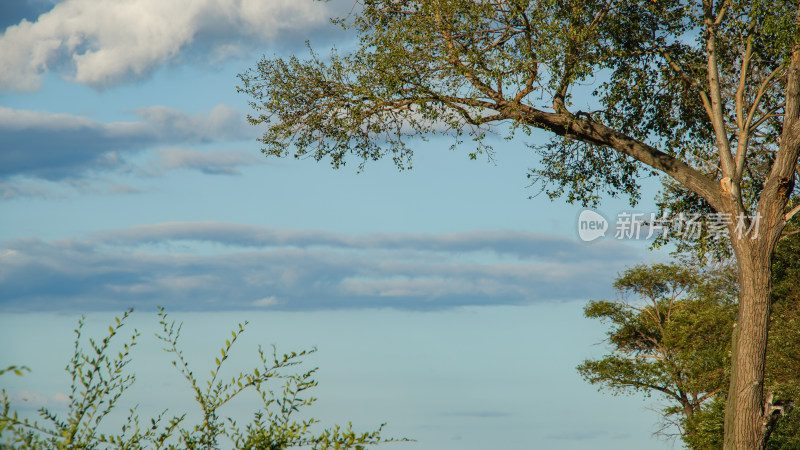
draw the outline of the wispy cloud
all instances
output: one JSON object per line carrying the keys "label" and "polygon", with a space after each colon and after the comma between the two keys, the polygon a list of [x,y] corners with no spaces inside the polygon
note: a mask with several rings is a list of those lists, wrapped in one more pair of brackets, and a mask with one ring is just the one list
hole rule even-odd
{"label": "wispy cloud", "polygon": [[474,231],[435,234],[413,233],[377,233],[357,236],[316,230],[283,229],[243,224],[209,221],[205,222],[170,222],[148,225],[143,225],[98,233],[94,238],[104,243],[123,246],[172,241],[201,241],[241,247],[296,247],[307,248],[315,246],[373,250],[408,250],[429,252],[488,252],[494,254],[503,254],[524,258],[537,258],[554,261],[628,261],[639,254],[638,250],[609,241],[593,243],[589,245],[570,239],[524,231]]}
{"label": "wispy cloud", "polygon": [[[134,111],[139,120],[127,122],[101,123],[86,117],[67,114],[57,114],[0,107],[0,139],[3,143],[3,150],[0,154],[0,198],[55,195],[54,191],[35,179],[70,183],[113,171],[125,171],[148,176],[161,175],[167,171],[180,168],[197,170],[210,174],[238,174],[239,167],[263,163],[257,154],[240,150],[214,150],[200,151],[186,148],[187,145],[255,139],[255,130],[247,124],[243,114],[228,105],[217,105],[207,114],[190,114],[161,106],[141,108]],[[155,147],[154,155],[145,167],[131,165],[130,157]],[[162,147],[171,144],[181,144],[181,147]]]}
{"label": "wispy cloud", "polygon": [[[613,242],[601,253],[593,246],[577,244],[567,239],[521,232],[480,232],[422,235],[402,233],[354,236],[318,231],[298,231],[225,223],[169,223],[110,231],[82,239],[67,239],[45,242],[29,238],[3,243],[0,257],[0,310],[115,309],[162,304],[178,309],[211,310],[262,307],[299,310],[337,308],[388,307],[410,309],[437,309],[468,305],[522,304],[531,302],[594,298],[610,294],[610,281],[617,271],[638,261],[642,253]],[[207,250],[209,242],[214,244],[213,251]]]}
{"label": "wispy cloud", "polygon": [[239,168],[243,166],[250,166],[264,163],[264,158],[260,157],[255,153],[242,150],[229,150],[225,151],[219,150],[199,151],[188,149],[171,147],[173,148],[160,148],[155,150],[158,156],[144,171],[150,175],[162,175],[165,171],[179,169],[197,170],[206,174],[217,175],[236,175],[240,174]]}
{"label": "wispy cloud", "polygon": [[24,390],[16,392],[12,392],[8,394],[10,403],[25,409],[38,409],[43,407],[52,408],[56,408],[65,406],[69,404],[69,396],[61,391],[49,396],[36,391]]}
{"label": "wispy cloud", "polygon": [[[240,55],[258,45],[297,41],[301,43],[312,34],[334,29],[326,20],[332,13],[330,5],[309,0],[138,0],[122,2],[107,0],[64,0],[32,21],[23,18],[18,24],[8,27],[0,37],[0,90],[29,91],[40,88],[42,74],[49,71],[63,71],[72,81],[102,88],[147,76],[156,68],[164,64],[191,61],[207,63]],[[32,11],[41,12],[48,9],[43,7],[12,11],[19,18],[30,17]],[[202,54],[203,58],[192,56]]]}
{"label": "wispy cloud", "polygon": [[276,296],[270,296],[257,300],[256,300],[250,305],[257,307],[268,307],[277,305],[279,302]]}
{"label": "wispy cloud", "polygon": [[57,184],[44,182],[40,180],[24,180],[6,181],[0,181],[0,200],[6,200],[19,197],[48,198],[57,198],[66,196],[62,189],[58,188]]}

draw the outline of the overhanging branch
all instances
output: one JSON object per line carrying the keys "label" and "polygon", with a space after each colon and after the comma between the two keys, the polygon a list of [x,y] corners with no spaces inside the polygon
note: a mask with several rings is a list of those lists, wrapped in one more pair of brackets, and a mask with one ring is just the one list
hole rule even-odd
{"label": "overhanging branch", "polygon": [[526,105],[518,106],[504,105],[509,117],[535,127],[546,129],[561,136],[570,137],[589,143],[608,147],[627,155],[648,166],[666,174],[706,200],[711,206],[719,211],[723,210],[720,194],[716,183],[709,178],[679,159],[617,131],[591,120],[575,118],[564,114],[548,113]]}

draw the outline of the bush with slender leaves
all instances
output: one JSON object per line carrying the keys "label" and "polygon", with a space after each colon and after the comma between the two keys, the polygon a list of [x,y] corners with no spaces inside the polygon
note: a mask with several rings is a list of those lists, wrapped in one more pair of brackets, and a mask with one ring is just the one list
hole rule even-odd
{"label": "bush with slender leaves", "polygon": [[[356,433],[350,424],[346,427],[334,426],[318,431],[315,418],[297,419],[299,410],[316,402],[310,391],[318,385],[313,377],[317,369],[297,371],[304,357],[317,350],[313,349],[279,355],[274,347],[269,353],[258,347],[259,367],[225,380],[221,376],[221,371],[233,346],[245,330],[247,323],[239,324],[221,348],[208,378],[204,380],[197,376],[178,345],[182,324],[170,321],[161,307],[158,312],[160,331],[156,335],[166,352],[172,355],[172,363],[190,386],[201,413],[198,422],[190,423],[187,414],[171,415],[167,408],[155,417],[142,421],[136,407],[130,409],[118,431],[106,432],[109,415],[118,410],[118,402],[136,380],[135,374],[128,370],[132,349],[137,345],[140,333],[134,330],[117,351],[117,340],[131,311],[126,312],[109,327],[108,334],[99,341],[83,336],[84,317],[78,323],[73,354],[65,369],[72,379],[66,415],[62,415],[43,407],[38,410],[39,420],[24,419],[13,408],[4,388],[0,395],[0,448],[41,449],[219,449],[225,448],[274,450],[295,447],[318,449],[364,449],[368,446],[394,440],[381,438],[382,424],[374,431]],[[253,415],[252,420],[243,426],[220,413],[220,408],[247,393],[257,395],[262,405]],[[0,375],[11,373],[22,375],[28,367],[10,366],[0,370]],[[81,345],[88,340],[88,349]]]}

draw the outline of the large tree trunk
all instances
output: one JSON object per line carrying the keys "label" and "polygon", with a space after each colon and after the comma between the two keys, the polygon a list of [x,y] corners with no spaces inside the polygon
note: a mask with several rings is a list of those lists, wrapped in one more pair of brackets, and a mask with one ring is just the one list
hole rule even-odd
{"label": "large tree trunk", "polygon": [[[763,449],[766,443],[768,418],[765,410],[763,386],[771,295],[771,266],[773,254],[786,222],[785,208],[794,188],[796,166],[800,152],[800,44],[793,49],[788,72],[784,119],[779,148],[759,198],[758,211],[760,222],[758,232],[738,239],[730,226],[731,240],[736,255],[739,272],[740,295],[737,321],[732,340],[732,367],[724,425],[725,431],[724,450],[754,450]],[[723,189],[722,200],[728,212],[736,212],[738,200]]]}
{"label": "large tree trunk", "polygon": [[737,260],[739,287],[740,291],[737,320],[732,335],[732,355],[730,381],[724,423],[724,450],[759,450],[764,448],[766,443],[768,418],[765,413],[764,392],[764,380],[772,284],[772,263],[774,252],[786,222],[783,214],[793,182],[788,182],[782,174],[788,172],[785,167],[777,171],[768,179],[762,194],[757,216],[751,232],[738,237],[731,228],[731,240]]}
{"label": "large tree trunk", "polygon": [[732,340],[732,368],[725,419],[725,450],[761,449],[764,445],[765,428],[763,419],[764,397],[763,381],[764,377],[771,293],[771,262],[774,246],[771,239],[761,237],[749,242],[740,242],[736,249],[739,271],[740,294],[737,321]]}

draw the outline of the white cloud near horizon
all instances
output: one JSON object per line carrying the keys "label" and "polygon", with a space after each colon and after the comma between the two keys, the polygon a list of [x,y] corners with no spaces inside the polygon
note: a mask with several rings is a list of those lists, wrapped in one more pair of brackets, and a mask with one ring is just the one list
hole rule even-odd
{"label": "white cloud near horizon", "polygon": [[[642,252],[613,241],[605,245],[585,244],[569,239],[533,233],[476,231],[461,233],[429,234],[394,233],[365,235],[348,235],[315,230],[285,230],[242,224],[190,222],[159,224],[98,233],[84,239],[63,239],[47,242],[34,239],[18,239],[0,244],[0,311],[56,310],[119,310],[132,306],[150,308],[159,305],[186,310],[248,309],[265,307],[288,310],[389,307],[402,309],[431,310],[470,305],[520,304],[595,298],[610,295],[612,278],[619,271],[640,261]],[[203,248],[203,244],[215,244],[214,252]]]}
{"label": "white cloud near horizon", "polygon": [[58,392],[50,396],[48,396],[40,392],[28,390],[15,391],[8,394],[8,398],[9,402],[23,409],[38,409],[44,407],[48,408],[61,407],[69,404],[69,396],[63,392]]}
{"label": "white cloud near horizon", "polygon": [[32,22],[24,19],[17,24],[6,28],[0,39],[0,90],[25,92],[39,90],[43,73],[63,70],[72,81],[101,89],[146,76],[159,66],[170,63],[175,64],[190,60],[192,52],[203,55],[194,59],[212,62],[239,55],[253,46],[290,38],[303,42],[308,35],[328,26],[331,9],[325,3],[301,0],[132,0],[123,2],[110,0],[63,0]]}

